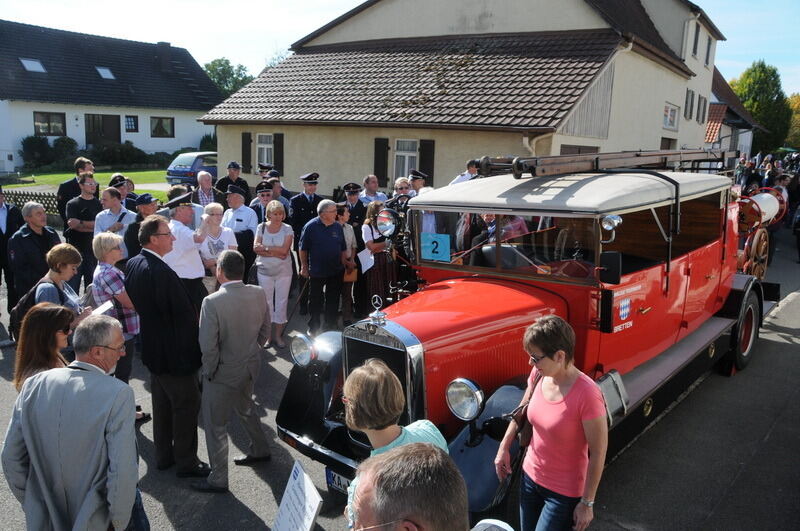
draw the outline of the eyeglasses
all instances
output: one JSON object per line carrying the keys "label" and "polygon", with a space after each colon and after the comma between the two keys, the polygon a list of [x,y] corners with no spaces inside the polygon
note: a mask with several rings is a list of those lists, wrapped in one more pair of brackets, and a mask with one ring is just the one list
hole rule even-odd
{"label": "eyeglasses", "polygon": [[259,192],[258,196],[271,196],[272,194],[272,192]]}
{"label": "eyeglasses", "polygon": [[532,354],[528,353],[528,354],[530,358],[534,363],[535,364],[537,365],[544,359],[549,357],[545,355],[538,357]]}
{"label": "eyeglasses", "polygon": [[400,186],[402,187],[398,187],[395,189],[400,190],[407,190],[410,188],[407,186]]}
{"label": "eyeglasses", "polygon": [[99,347],[104,348],[118,352],[124,352],[125,350],[125,344],[124,344],[119,347],[115,347],[103,345],[96,345]]}
{"label": "eyeglasses", "polygon": [[153,233],[153,236],[171,236],[172,234],[171,232],[161,233],[160,233],[156,232],[158,233]]}
{"label": "eyeglasses", "polygon": [[365,531],[380,528],[399,522],[407,520],[402,518],[401,519],[397,519],[393,521],[366,527],[361,527],[353,529],[353,531]]}

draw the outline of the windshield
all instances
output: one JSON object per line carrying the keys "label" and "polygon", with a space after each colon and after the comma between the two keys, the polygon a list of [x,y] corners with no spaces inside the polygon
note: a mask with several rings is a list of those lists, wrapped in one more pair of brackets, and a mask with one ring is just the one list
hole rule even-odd
{"label": "windshield", "polygon": [[171,167],[191,167],[197,157],[197,155],[193,153],[191,154],[182,154],[176,157],[172,163]]}
{"label": "windshield", "polygon": [[446,264],[473,269],[529,275],[572,278],[586,280],[594,277],[596,239],[596,223],[594,219],[544,216],[519,216],[488,213],[461,213],[426,211],[413,211],[412,222],[419,232],[417,241],[419,262],[441,265]]}

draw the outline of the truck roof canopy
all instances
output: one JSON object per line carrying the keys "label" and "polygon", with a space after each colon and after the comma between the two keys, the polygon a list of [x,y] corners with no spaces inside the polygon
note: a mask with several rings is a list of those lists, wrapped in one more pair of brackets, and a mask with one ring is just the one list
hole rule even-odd
{"label": "truck roof canopy", "polygon": [[[629,172],[611,173],[588,173],[517,179],[510,174],[476,179],[429,191],[412,199],[408,204],[414,209],[427,209],[453,211],[471,210],[522,215],[540,212],[590,216],[636,210],[672,203],[675,199],[675,187],[664,179],[633,170]],[[659,172],[679,182],[681,201],[728,189],[732,185],[729,177],[703,173]]]}

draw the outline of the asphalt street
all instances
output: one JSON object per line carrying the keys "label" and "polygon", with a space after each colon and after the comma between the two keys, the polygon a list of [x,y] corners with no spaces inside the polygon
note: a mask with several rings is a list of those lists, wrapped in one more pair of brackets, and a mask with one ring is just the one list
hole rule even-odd
{"label": "asphalt street", "polygon": [[[800,445],[800,376],[800,295],[800,270],[792,236],[785,230],[779,235],[779,249],[767,279],[782,282],[784,300],[765,324],[749,368],[731,378],[711,373],[652,427],[606,468],[597,498],[593,530],[641,529],[738,530],[800,528],[797,512],[800,484],[797,450]],[[140,486],[152,529],[233,530],[270,529],[295,458],[300,460],[325,499],[317,529],[330,530],[346,528],[341,506],[327,495],[323,468],[275,439],[271,462],[252,467],[230,466],[230,494],[200,494],[189,489],[188,480],[175,478],[174,471],[159,472],[155,469],[152,439],[152,422],[137,428],[140,454]],[[272,437],[276,436],[274,419],[291,367],[289,352],[270,350],[263,360],[256,393],[264,424]],[[7,426],[16,393],[12,385],[14,347],[5,347],[0,354],[0,426]],[[23,512],[4,480],[0,482],[0,528],[9,531],[25,529]],[[144,410],[151,411],[147,373],[137,357],[131,383]],[[236,420],[231,423],[231,457],[246,450],[247,440]],[[2,291],[0,339],[6,339],[7,312]],[[305,330],[305,320],[295,315],[289,330]],[[205,443],[201,428],[199,455],[206,461]]]}

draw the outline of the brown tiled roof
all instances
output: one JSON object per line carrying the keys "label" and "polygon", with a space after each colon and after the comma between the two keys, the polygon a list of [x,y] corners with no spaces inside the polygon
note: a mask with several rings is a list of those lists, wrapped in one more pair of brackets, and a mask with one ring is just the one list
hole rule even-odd
{"label": "brown tiled roof", "polygon": [[727,110],[727,105],[719,103],[711,103],[709,107],[706,132],[705,137],[705,143],[711,143],[716,142]]}
{"label": "brown tiled roof", "polygon": [[594,30],[374,41],[302,48],[276,67],[265,69],[257,79],[206,114],[202,120],[208,123],[240,122],[349,124],[506,129],[553,129],[559,124],[621,42],[621,38],[612,30]]}
{"label": "brown tiled roof", "polygon": [[729,109],[735,113],[752,126],[763,130],[763,128],[746,109],[736,94],[716,67],[715,66],[712,83],[712,91],[719,100],[727,105]]}

